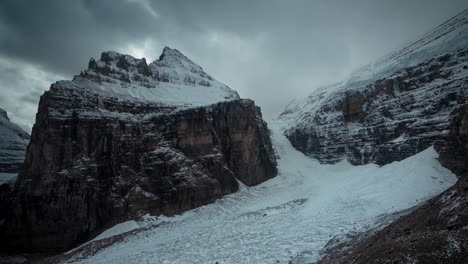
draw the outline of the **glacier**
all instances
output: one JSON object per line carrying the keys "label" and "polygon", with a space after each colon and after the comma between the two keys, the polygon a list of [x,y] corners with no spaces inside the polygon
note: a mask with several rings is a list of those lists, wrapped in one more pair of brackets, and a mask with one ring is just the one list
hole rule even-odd
{"label": "glacier", "polygon": [[309,263],[320,258],[321,250],[332,237],[355,232],[362,232],[388,224],[398,216],[410,212],[413,208],[456,183],[457,179],[455,175],[440,165],[437,159],[438,155],[432,147],[410,158],[382,166],[372,164],[354,166],[345,161],[332,165],[322,164],[294,149],[283,133],[284,121],[277,120],[270,124],[274,147],[278,156],[279,176],[254,187],[243,186],[239,192],[224,197],[211,204],[195,209],[174,217],[146,216],[139,221],[120,224],[104,233],[122,237],[112,244],[104,244],[105,240],[113,238],[107,236],[65,253],[64,263]]}

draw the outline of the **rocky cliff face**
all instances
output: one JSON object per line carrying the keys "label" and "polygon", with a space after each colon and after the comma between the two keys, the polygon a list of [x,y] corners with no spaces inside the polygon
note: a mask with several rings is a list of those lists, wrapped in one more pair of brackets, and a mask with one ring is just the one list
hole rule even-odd
{"label": "rocky cliff face", "polygon": [[17,173],[23,165],[26,149],[29,142],[30,136],[18,126],[10,121],[6,111],[0,108],[0,173]]}
{"label": "rocky cliff face", "polygon": [[442,165],[448,168],[462,179],[468,180],[468,105],[466,105],[456,110],[452,114],[453,117],[449,127],[449,134],[446,142],[440,142],[436,145],[437,149],[440,154],[439,160]]}
{"label": "rocky cliff face", "polygon": [[88,69],[72,80],[55,83],[41,98],[29,148],[26,155],[25,167],[15,185],[12,203],[1,225],[2,243],[8,243],[8,249],[35,251],[57,251],[64,250],[95,235],[104,228],[128,218],[135,218],[147,213],[173,215],[211,202],[225,195],[239,190],[239,182],[249,186],[258,184],[277,175],[276,162],[271,145],[268,128],[262,119],[260,110],[251,100],[239,99],[237,93],[212,78],[178,51],[166,48],[158,61],[147,65],[144,59],[139,60],[112,52],[104,53],[99,61],[91,60]]}
{"label": "rocky cliff face", "polygon": [[409,46],[357,71],[345,82],[320,89],[310,96],[287,107],[280,117],[286,122],[285,133],[295,148],[324,163],[335,163],[346,158],[354,165],[372,162],[382,165],[411,156],[427,148],[437,141],[447,139],[449,121],[452,116],[453,111],[466,104],[468,91],[468,10],[448,21]]}

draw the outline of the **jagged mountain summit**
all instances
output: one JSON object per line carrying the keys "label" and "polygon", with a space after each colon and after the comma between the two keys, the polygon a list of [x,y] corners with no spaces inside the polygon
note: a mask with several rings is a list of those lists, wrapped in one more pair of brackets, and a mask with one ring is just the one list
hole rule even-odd
{"label": "jagged mountain summit", "polygon": [[4,109],[0,108],[0,173],[17,173],[23,165],[26,149],[29,142],[30,136],[16,124],[12,123],[8,117],[7,113]]}
{"label": "jagged mountain summit", "polygon": [[411,156],[427,148],[437,141],[447,139],[449,121],[454,111],[466,103],[468,92],[468,9],[461,13],[438,27],[407,47],[392,53],[354,72],[348,80],[319,89],[304,99],[291,103],[279,117],[285,122],[284,129],[285,133],[295,147],[309,156],[317,159],[324,163],[335,163],[345,158],[354,164],[365,164],[370,162],[385,164]]}
{"label": "jagged mountain summit", "polygon": [[136,99],[157,102],[166,105],[206,105],[222,101],[239,99],[237,92],[208,75],[203,69],[177,50],[165,47],[159,59],[147,65],[145,58],[137,59],[129,55],[124,55],[111,51],[102,53],[99,61],[91,59],[88,68],[79,75],[74,77],[73,81],[61,81],[56,84],[67,88],[92,89],[101,91],[105,94],[116,94]]}
{"label": "jagged mountain summit", "polygon": [[108,227],[125,220],[138,218],[146,214],[157,215],[174,215],[212,202],[225,195],[238,191],[241,184],[253,186],[277,175],[276,161],[266,123],[262,119],[260,108],[249,99],[240,99],[236,92],[209,76],[201,68],[175,49],[165,48],[159,59],[148,65],[145,60],[112,52],[104,52],[98,61],[91,59],[87,69],[71,81],[59,81],[42,95],[23,169],[19,175],[11,194],[3,196],[11,198],[1,216],[2,250],[41,252],[55,252],[65,250],[98,234]]}

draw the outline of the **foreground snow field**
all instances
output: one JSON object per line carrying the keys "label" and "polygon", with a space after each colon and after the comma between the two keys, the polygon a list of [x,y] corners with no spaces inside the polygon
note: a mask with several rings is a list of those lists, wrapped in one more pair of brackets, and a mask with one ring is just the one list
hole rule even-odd
{"label": "foreground snow field", "polygon": [[279,158],[278,163],[279,175],[275,178],[255,187],[244,187],[237,193],[226,196],[215,203],[192,210],[175,217],[147,217],[144,221],[121,224],[106,231],[108,235],[102,234],[101,239],[139,227],[159,226],[129,235],[121,241],[99,251],[95,255],[88,257],[77,254],[66,263],[237,263],[282,263],[308,261],[313,261],[319,258],[319,252],[331,237],[342,234],[359,231],[365,231],[378,225],[386,215],[408,209],[441,192],[454,184],[457,179],[450,171],[442,167],[436,159],[438,154],[431,148],[405,160],[380,167],[372,164],[361,166],[353,166],[344,161],[334,165],[322,165],[295,150],[281,132],[280,124],[272,122],[270,126],[273,142]]}

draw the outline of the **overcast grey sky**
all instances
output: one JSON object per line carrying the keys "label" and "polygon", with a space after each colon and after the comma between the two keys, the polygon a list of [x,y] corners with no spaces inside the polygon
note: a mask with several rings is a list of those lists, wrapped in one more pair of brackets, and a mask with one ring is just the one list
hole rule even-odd
{"label": "overcast grey sky", "polygon": [[293,99],[306,96],[318,86],[338,81],[346,77],[352,70],[407,44],[468,7],[468,0],[329,0],[323,1],[287,0],[234,0],[230,1],[212,0],[195,1],[173,0],[43,0],[39,1],[1,0],[0,6],[0,106],[9,112],[13,120],[28,130],[33,125],[39,97],[54,82],[61,79],[70,79],[86,67],[90,57],[98,58],[102,51],[113,50],[139,57],[146,57],[148,62],[158,58],[164,46],[176,48],[204,68],[207,73],[238,91],[242,97],[253,99],[260,106],[267,120],[275,116]]}

